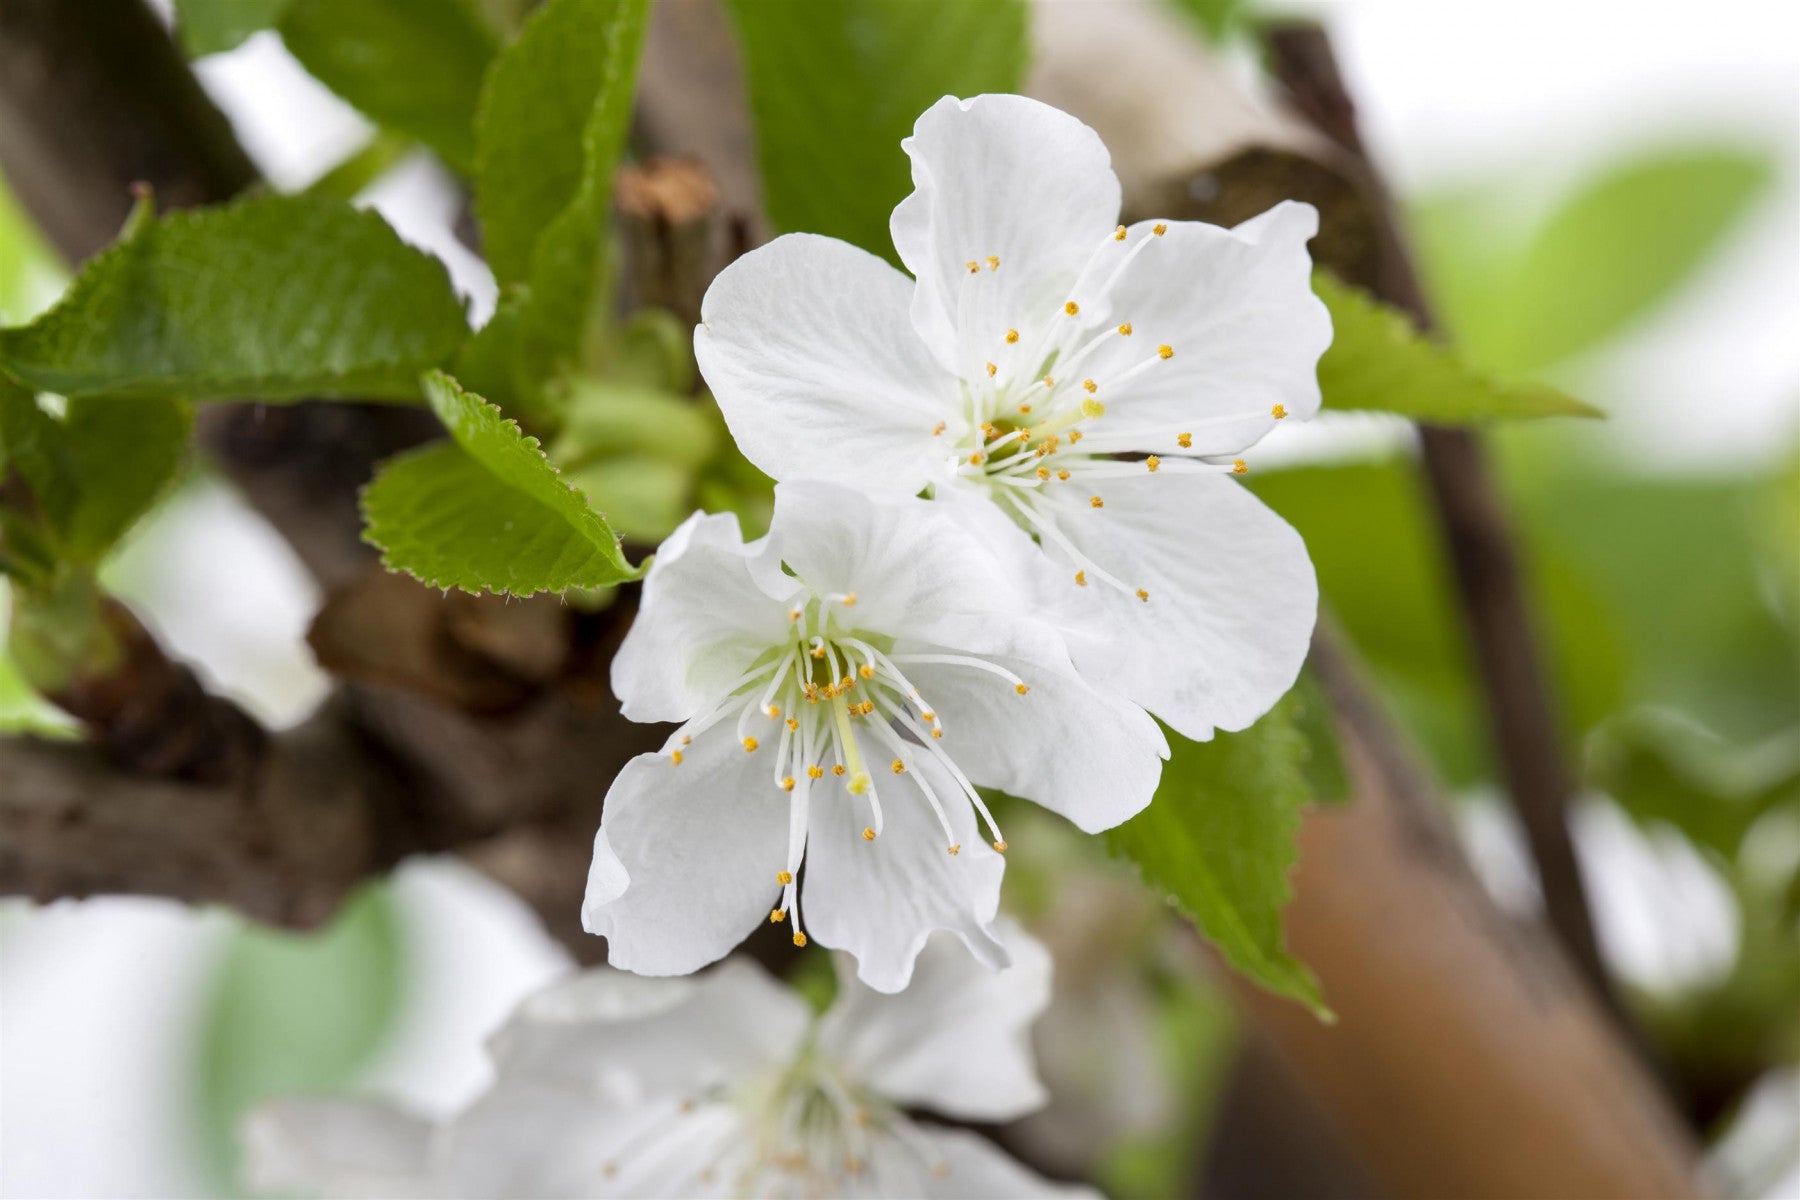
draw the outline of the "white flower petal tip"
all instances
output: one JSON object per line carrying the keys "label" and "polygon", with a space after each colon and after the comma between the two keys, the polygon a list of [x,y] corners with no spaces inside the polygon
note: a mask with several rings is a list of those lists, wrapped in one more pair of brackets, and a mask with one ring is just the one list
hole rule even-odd
{"label": "white flower petal tip", "polygon": [[361,1101],[280,1101],[261,1112],[244,1130],[255,1183],[328,1196],[665,1196],[788,1195],[803,1180],[806,1195],[967,1197],[1089,1194],[1052,1186],[980,1139],[914,1121],[907,1110],[922,1102],[970,1120],[1005,1119],[1042,1104],[1025,1036],[1045,1000],[1049,967],[1041,949],[1006,926],[1019,966],[998,974],[976,966],[948,934],[934,939],[920,957],[912,990],[884,997],[849,979],[831,1010],[818,1017],[800,996],[748,961],[735,960],[691,979],[645,980],[602,967],[570,978],[528,998],[489,1044],[495,1075],[487,1090],[446,1122],[427,1123],[388,1105]]}
{"label": "white flower petal tip", "polygon": [[[972,501],[1022,533],[1034,566],[1005,551],[1008,577],[1031,588],[1030,612],[1059,628],[1084,675],[1196,738],[1245,725],[1277,701],[1310,634],[1314,590],[1304,548],[1283,524],[1219,501],[1204,516],[1183,506],[1197,479],[1246,473],[1252,448],[1279,424],[1310,418],[1321,405],[1315,367],[1333,336],[1328,314],[1310,287],[1316,210],[1288,201],[1232,229],[1166,219],[1119,225],[1119,185],[1102,141],[1076,118],[1023,96],[987,95],[933,103],[903,142],[915,188],[894,211],[890,229],[913,285],[872,257],[820,238],[780,241],[713,289],[698,340],[702,364],[749,456],[783,483],[819,477],[884,495]],[[1099,810],[1075,817],[1087,829],[1117,822]],[[1221,656],[1205,656],[1240,635],[1249,641]],[[1211,522],[1243,518],[1243,529],[1222,529]],[[1254,606],[1267,605],[1262,622],[1246,620]],[[821,336],[793,334],[795,321]],[[832,269],[844,282],[818,283]]]}
{"label": "white flower petal tip", "polygon": [[1117,823],[1149,801],[1167,747],[1144,712],[1084,684],[1054,627],[1019,616],[1033,605],[1030,583],[973,537],[949,506],[914,499],[879,501],[840,485],[813,481],[778,485],[769,535],[745,548],[734,525],[695,525],[666,572],[653,568],[643,585],[643,614],[621,650],[633,682],[650,695],[678,690],[651,677],[660,670],[694,689],[703,664],[728,656],[732,672],[709,668],[700,702],[661,749],[630,762],[608,792],[583,914],[586,929],[607,937],[613,965],[654,975],[683,973],[714,961],[763,922],[785,925],[796,942],[852,951],[869,986],[890,992],[905,987],[917,955],[934,929],[955,931],[976,959],[998,968],[1008,959],[993,930],[1007,841],[978,788],[991,785],[1046,804],[1093,828]]}

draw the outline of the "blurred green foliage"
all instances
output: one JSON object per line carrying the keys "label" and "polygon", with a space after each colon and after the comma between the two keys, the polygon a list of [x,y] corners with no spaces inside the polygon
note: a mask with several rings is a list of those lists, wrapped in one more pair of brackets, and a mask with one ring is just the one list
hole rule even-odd
{"label": "blurred green foliage", "polygon": [[243,1116],[258,1103],[281,1094],[326,1092],[350,1085],[391,1033],[402,1005],[408,960],[404,925],[385,886],[368,886],[351,899],[328,928],[310,935],[286,933],[235,921],[213,972],[201,1009],[192,1113],[216,1185],[234,1191],[237,1158],[236,1129]]}

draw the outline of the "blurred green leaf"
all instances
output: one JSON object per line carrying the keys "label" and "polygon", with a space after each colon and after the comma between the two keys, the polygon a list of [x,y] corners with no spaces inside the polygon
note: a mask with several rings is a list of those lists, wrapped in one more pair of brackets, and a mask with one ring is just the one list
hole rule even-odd
{"label": "blurred green leaf", "polygon": [[899,146],[919,115],[942,96],[1020,91],[1028,57],[1026,6],[1018,0],[843,0],[830,4],[792,4],[729,0],[740,34],[757,137],[767,213],[777,230],[808,231],[838,237],[895,260],[887,223],[892,209],[910,190],[910,166]]}
{"label": "blurred green leaf", "polygon": [[0,180],[0,324],[30,319],[54,294],[47,297],[43,293],[63,282],[65,274],[62,264],[45,243],[27,216]]}
{"label": "blurred green leaf", "polygon": [[474,122],[482,77],[498,48],[495,38],[471,0],[291,0],[277,23],[285,44],[311,74],[377,123],[410,135],[434,149],[450,165],[467,174],[475,160]]}
{"label": "blurred green leaf", "polygon": [[234,49],[254,33],[273,26],[290,0],[175,0],[176,30],[183,49],[188,56],[197,58]]}
{"label": "blurred green leaf", "polygon": [[1250,13],[1252,6],[1248,0],[1165,0],[1171,7],[1193,22],[1210,42],[1220,42],[1233,35]]}
{"label": "blurred green leaf", "polygon": [[1296,722],[1296,708],[1305,701],[1291,693],[1265,717],[1243,733],[1218,733],[1210,743],[1195,743],[1169,733],[1173,757],[1165,767],[1155,800],[1145,811],[1106,835],[1112,849],[1136,862],[1147,883],[1161,891],[1198,926],[1233,966],[1272,992],[1303,1002],[1321,1017],[1330,1017],[1312,973],[1286,952],[1280,918],[1291,894],[1288,875],[1297,858],[1295,839],[1303,809],[1313,798],[1305,767],[1311,749]]}
{"label": "blurred green leaf", "polygon": [[1670,146],[1614,164],[1580,184],[1534,229],[1509,239],[1505,210],[1520,203],[1508,198],[1508,181],[1415,205],[1426,271],[1448,327],[1471,360],[1504,373],[1531,373],[1593,348],[1636,322],[1687,284],[1768,189],[1775,175],[1767,153],[1737,148]]}
{"label": "blurred green leaf", "polygon": [[606,241],[613,176],[623,154],[649,0],[552,0],[529,19],[518,40],[499,56],[483,84],[477,120],[476,206],[482,221],[486,253],[505,292],[502,304],[509,317],[489,334],[488,362],[512,361],[513,408],[526,417],[539,416],[541,386],[580,358],[603,321],[601,298],[607,268]]}
{"label": "blurred green leaf", "polygon": [[1598,410],[1555,389],[1541,384],[1502,382],[1470,369],[1445,349],[1420,334],[1406,315],[1321,271],[1314,274],[1314,288],[1331,313],[1334,341],[1319,363],[1318,377],[1327,408],[1383,411],[1434,424],[1461,425],[1507,419],[1601,415]]}
{"label": "blurred green leaf", "polygon": [[241,923],[235,928],[214,973],[203,1009],[197,1056],[195,1111],[204,1147],[221,1183],[236,1179],[236,1125],[250,1108],[280,1094],[335,1090],[351,1082],[390,1033],[400,1010],[404,978],[404,930],[387,890],[369,886],[350,901],[329,928],[315,935],[297,935]]}
{"label": "blurred green leaf", "polygon": [[149,223],[136,235],[88,261],[61,302],[28,326],[0,331],[0,366],[30,386],[70,396],[99,393],[215,399],[284,400],[316,395],[414,399],[419,371],[448,361],[469,331],[442,264],[403,243],[377,215],[318,198],[265,196],[218,208],[178,212]]}
{"label": "blurred green leaf", "polygon": [[78,562],[97,563],[162,494],[178,472],[185,450],[191,415],[184,402],[170,398],[123,399],[107,395],[70,399],[63,424],[79,484],[80,498],[69,518],[64,538],[65,553]]}
{"label": "blurred green leaf", "polygon": [[40,514],[52,530],[64,526],[77,501],[79,484],[75,461],[60,423],[40,407],[33,393],[0,374],[0,465],[0,472],[16,472],[30,490],[35,515]]}
{"label": "blurred green leaf", "polygon": [[384,550],[383,563],[435,587],[526,595],[575,587],[598,587],[636,577],[609,526],[545,457],[537,442],[480,397],[462,390],[451,377],[435,372],[426,379],[427,395],[455,442],[429,446],[388,461],[362,495],[367,539]]}

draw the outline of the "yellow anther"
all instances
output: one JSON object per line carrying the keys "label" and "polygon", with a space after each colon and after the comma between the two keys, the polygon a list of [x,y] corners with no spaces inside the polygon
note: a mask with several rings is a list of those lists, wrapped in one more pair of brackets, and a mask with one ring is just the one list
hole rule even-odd
{"label": "yellow anther", "polygon": [[934,723],[937,719],[935,712],[925,711],[921,713],[921,718],[930,723]]}
{"label": "yellow anther", "polygon": [[900,758],[895,758],[890,765],[892,773],[897,775],[905,772],[905,764]]}
{"label": "yellow anther", "polygon": [[792,935],[792,944],[798,948],[804,948],[807,944],[807,937],[805,933],[797,931]]}
{"label": "yellow anther", "polygon": [[1028,686],[1022,683],[1020,683],[1015,685],[1015,693],[1022,696],[1027,694],[1029,690]]}
{"label": "yellow anther", "polygon": [[1085,570],[1079,570],[1075,575],[1074,579],[1078,586],[1087,586],[1087,579],[1085,574]]}
{"label": "yellow anther", "polygon": [[960,854],[961,844],[954,844],[947,847],[947,853],[952,856],[956,856]]}
{"label": "yellow anther", "polygon": [[941,436],[947,428],[947,422],[938,422],[933,430],[933,436]]}
{"label": "yellow anther", "polygon": [[984,259],[991,271],[997,271],[1000,261],[999,257],[990,255]]}
{"label": "yellow anther", "polygon": [[1242,475],[1247,473],[1248,467],[1245,461],[1241,459],[1238,459],[1233,462],[1232,469],[1232,473],[1238,475]]}
{"label": "yellow anther", "polygon": [[[1029,414],[1032,410],[1032,405],[1028,403],[1020,403],[1017,410],[1022,414]],[[1025,435],[1022,429],[1020,434]]]}
{"label": "yellow anther", "polygon": [[1067,481],[1070,477],[1070,472],[1065,469],[1057,471],[1057,476],[1060,481]]}
{"label": "yellow anther", "polygon": [[1072,316],[1079,314],[1079,306],[1074,300],[1068,300],[1063,307],[1065,314]]}
{"label": "yellow anther", "polygon": [[1177,435],[1177,443],[1182,449],[1191,448],[1192,440],[1192,435],[1188,432],[1182,432]]}
{"label": "yellow anther", "polygon": [[1153,234],[1160,237],[1166,233],[1168,226],[1164,223],[1159,222],[1153,226],[1152,230]]}
{"label": "yellow anther", "polygon": [[823,659],[825,656],[825,649],[823,645],[813,648],[810,652],[812,658],[817,659]]}
{"label": "yellow anther", "polygon": [[[1071,445],[1079,443],[1085,435],[1081,430],[1072,430],[1068,436]],[[1104,414],[1104,405],[1099,405],[1099,411],[1091,415],[1098,416]]]}
{"label": "yellow anther", "polygon": [[866,827],[862,832],[863,841],[868,842],[872,842],[877,837],[875,832],[872,828]]}
{"label": "yellow anther", "polygon": [[1118,326],[1117,332],[1123,336],[1131,336],[1133,332],[1133,326],[1129,321]]}
{"label": "yellow anther", "polygon": [[1116,229],[1113,236],[1115,241],[1124,241],[1127,235],[1127,230],[1126,226],[1121,224]]}
{"label": "yellow anther", "polygon": [[979,465],[984,461],[984,456],[979,450],[970,454],[967,460],[970,465]]}
{"label": "yellow anther", "polygon": [[1161,464],[1160,458],[1155,455],[1149,455],[1145,461],[1148,472],[1154,473],[1158,470]]}
{"label": "yellow anther", "polygon": [[[1085,418],[1096,419],[1104,415],[1106,410],[1104,403],[1090,397],[1083,400],[1080,411]],[[1071,440],[1079,440],[1072,433]]]}
{"label": "yellow anther", "polygon": [[1017,343],[1020,335],[1016,329],[1008,329],[1004,339],[1006,343],[1011,344]]}
{"label": "yellow anther", "polygon": [[1090,506],[1095,509],[1099,509],[1104,507],[1104,502],[1101,496],[1095,495],[1090,498]]}
{"label": "yellow anther", "polygon": [[1136,592],[1137,597],[1143,602],[1147,602],[1149,598],[1149,594],[1146,589],[1139,588]]}
{"label": "yellow anther", "polygon": [[791,873],[785,870],[783,870],[777,873],[777,879],[779,884],[785,887],[793,882],[793,877]]}
{"label": "yellow anther", "polygon": [[872,714],[875,710],[875,703],[872,701],[865,701],[863,704],[863,714],[866,716]]}
{"label": "yellow anther", "polygon": [[1003,840],[996,840],[993,844],[995,850],[1002,854],[1006,853],[1008,848],[1008,843]]}
{"label": "yellow anther", "polygon": [[1051,473],[1048,468],[1041,467],[1036,469],[1036,475],[1039,480],[1046,481],[1050,478]]}
{"label": "yellow anther", "polygon": [[816,780],[822,778],[824,771],[819,765],[808,765],[806,769],[809,778]]}
{"label": "yellow anther", "polygon": [[1093,379],[1089,378],[1084,380],[1082,386],[1090,394],[1097,392],[1097,384]]}
{"label": "yellow anther", "polygon": [[968,273],[973,274],[978,273],[979,265],[976,261],[970,260],[965,265]]}
{"label": "yellow anther", "polygon": [[1054,388],[1055,384],[1054,377],[1047,375],[1043,377],[1042,381],[1046,388]]}
{"label": "yellow anther", "polygon": [[1172,358],[1174,354],[1173,347],[1165,343],[1158,346],[1158,354],[1160,358],[1166,360]]}
{"label": "yellow anther", "polygon": [[680,744],[684,747],[692,743],[692,736],[684,735],[680,739]]}
{"label": "yellow anther", "polygon": [[865,679],[872,678],[875,672],[873,666],[865,663],[859,667],[859,673]]}
{"label": "yellow anther", "polygon": [[990,361],[985,363],[986,372],[989,377],[994,377],[997,373],[997,365]]}
{"label": "yellow anther", "polygon": [[852,1110],[851,1117],[853,1123],[859,1126],[868,1126],[870,1119],[868,1112],[860,1106]]}
{"label": "yellow anther", "polygon": [[784,776],[780,783],[781,789],[787,792],[792,792],[796,785],[795,779],[791,776]]}
{"label": "yellow anther", "polygon": [[840,777],[846,774],[846,767],[841,763],[833,766],[832,771],[833,775]]}
{"label": "yellow anther", "polygon": [[786,919],[786,915],[785,910],[777,908],[771,910],[769,919],[771,923],[779,923]]}
{"label": "yellow anther", "polygon": [[785,724],[789,732],[797,732],[798,722],[796,718],[790,717],[786,719]]}
{"label": "yellow anther", "polygon": [[788,613],[789,622],[798,622],[803,615],[802,611],[798,609],[791,609]]}
{"label": "yellow anther", "polygon": [[757,749],[759,744],[757,739],[753,736],[747,736],[742,741],[742,745],[746,752],[753,752]]}
{"label": "yellow anther", "polygon": [[1271,412],[1272,417],[1278,420],[1284,419],[1288,414],[1284,404],[1277,403],[1272,407]]}
{"label": "yellow anther", "polygon": [[670,755],[671,761],[673,765],[679,765],[683,760],[683,754],[681,750],[677,749],[671,751]]}
{"label": "yellow anther", "polygon": [[781,710],[778,705],[770,704],[764,707],[765,714],[772,718],[781,716]]}
{"label": "yellow anther", "polygon": [[853,606],[857,603],[858,595],[854,590],[846,594],[842,602],[845,607]]}
{"label": "yellow anther", "polygon": [[943,732],[941,728],[933,728],[931,734],[933,738],[942,738]]}

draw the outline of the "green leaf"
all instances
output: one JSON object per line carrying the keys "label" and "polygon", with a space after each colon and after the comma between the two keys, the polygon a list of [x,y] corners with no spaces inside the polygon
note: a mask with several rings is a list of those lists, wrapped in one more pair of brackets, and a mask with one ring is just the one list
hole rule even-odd
{"label": "green leaf", "polygon": [[26,327],[0,331],[0,366],[29,386],[70,396],[100,393],[215,399],[287,400],[319,394],[374,399],[413,399],[420,370],[447,362],[469,333],[461,308],[440,262],[404,244],[377,215],[320,198],[264,196],[221,208],[178,212],[147,224],[138,234],[89,260],[59,304]]}
{"label": "green leaf", "polygon": [[402,1001],[404,930],[388,891],[372,886],[351,900],[329,928],[317,934],[300,935],[241,924],[234,929],[210,983],[198,1036],[195,1109],[204,1142],[220,1182],[236,1179],[236,1126],[249,1109],[280,1094],[334,1090],[350,1084],[393,1029]]}
{"label": "green leaf", "polygon": [[482,85],[475,128],[477,144],[476,208],[482,222],[485,253],[501,285],[523,282],[530,275],[538,242],[600,174],[605,187],[622,148],[645,5],[629,0],[549,0],[529,19],[518,39],[497,58]]}
{"label": "green leaf", "polygon": [[66,271],[0,179],[0,324],[27,320],[51,302],[66,282]]}
{"label": "green leaf", "polygon": [[183,459],[190,422],[189,408],[181,401],[170,398],[124,399],[107,396],[70,399],[63,424],[80,489],[79,499],[65,526],[63,545],[67,555],[78,562],[96,563],[156,501],[175,476]]}
{"label": "green leaf", "polygon": [[498,50],[496,39],[470,0],[291,0],[277,26],[288,48],[311,74],[377,123],[418,138],[461,172],[471,171],[475,158],[474,122],[482,76]]}
{"label": "green leaf", "polygon": [[529,595],[537,592],[603,586],[636,577],[610,528],[546,458],[537,443],[486,401],[461,389],[452,378],[434,371],[425,381],[428,398],[454,438],[454,445],[433,445],[388,461],[362,496],[367,539],[384,550],[383,563],[435,587]]}
{"label": "green leaf", "polygon": [[77,502],[78,484],[76,465],[60,423],[41,408],[33,394],[0,374],[0,479],[6,471],[16,472],[30,489],[34,506],[54,529],[63,526]]}
{"label": "green leaf", "polygon": [[1160,890],[1200,928],[1233,966],[1272,992],[1300,1001],[1323,1018],[1329,1017],[1313,974],[1285,950],[1280,916],[1291,895],[1288,873],[1297,859],[1295,840],[1303,809],[1313,798],[1306,764],[1311,749],[1297,722],[1297,710],[1306,700],[1293,692],[1255,725],[1240,733],[1218,733],[1210,743],[1195,743],[1169,733],[1173,754],[1151,806],[1107,835],[1112,848],[1137,863],[1147,883]]}
{"label": "green leaf", "polygon": [[290,0],[175,0],[177,33],[186,55],[197,58],[234,49],[254,33],[273,26]]}
{"label": "green leaf", "polygon": [[1235,33],[1248,17],[1251,6],[1247,0],[1166,0],[1169,6],[1194,23],[1210,42],[1223,41]]}
{"label": "green leaf", "polygon": [[1597,410],[1547,385],[1505,383],[1472,370],[1443,348],[1419,333],[1406,315],[1321,271],[1314,274],[1314,289],[1329,309],[1334,327],[1333,343],[1319,363],[1318,377],[1327,408],[1386,411],[1432,424],[1463,425],[1502,419],[1603,415]]}
{"label": "green leaf", "polygon": [[769,3],[762,0],[729,0],[741,37],[769,218],[780,231],[804,230],[838,237],[894,260],[888,225],[891,210],[911,189],[909,161],[898,147],[920,114],[943,96],[1019,91],[1028,59],[1026,7],[1018,0],[843,0],[830,4]]}
{"label": "green leaf", "polygon": [[[1688,283],[1771,186],[1776,172],[1768,154],[1733,147],[1663,147],[1611,166],[1578,186],[1541,224],[1514,243],[1502,262],[1493,263],[1494,217],[1472,222],[1467,204],[1451,200],[1429,204],[1424,227],[1439,231],[1427,243],[1426,266],[1447,303],[1446,320],[1471,358],[1504,373],[1530,373],[1593,348],[1638,321]],[[1478,292],[1453,286],[1470,256],[1487,256],[1492,283]],[[1444,215],[1445,203],[1460,210]]]}

